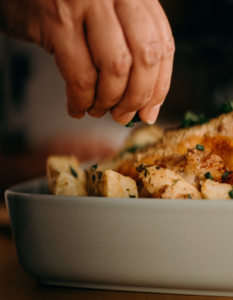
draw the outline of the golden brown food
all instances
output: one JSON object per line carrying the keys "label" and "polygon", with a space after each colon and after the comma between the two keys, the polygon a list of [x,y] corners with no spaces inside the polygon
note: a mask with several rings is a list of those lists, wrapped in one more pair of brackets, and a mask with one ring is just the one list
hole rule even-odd
{"label": "golden brown food", "polygon": [[[193,199],[230,199],[233,195],[232,187],[233,181],[233,112],[230,112],[201,125],[196,125],[190,128],[169,130],[165,131],[155,126],[141,128],[134,131],[129,137],[122,148],[112,156],[101,161],[96,169],[85,172],[80,169],[78,161],[73,157],[67,158],[48,158],[47,169],[49,188],[50,192],[57,194],[98,196],[111,197],[138,197],[142,198]],[[79,179],[75,178],[74,171],[78,174]]]}

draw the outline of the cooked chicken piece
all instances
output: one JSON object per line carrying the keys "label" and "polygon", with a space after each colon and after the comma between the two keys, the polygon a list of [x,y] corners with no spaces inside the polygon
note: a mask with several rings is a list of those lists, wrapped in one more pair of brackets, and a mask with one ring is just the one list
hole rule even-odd
{"label": "cooked chicken piece", "polygon": [[163,143],[170,143],[180,146],[185,145],[183,151],[178,153],[182,154],[186,152],[188,148],[194,148],[197,143],[200,144],[198,139],[206,136],[225,135],[229,137],[233,137],[233,112],[229,112],[231,113],[224,114],[212,119],[208,122],[201,125],[196,125],[192,127],[188,128],[184,128],[172,130],[168,130],[164,132]]}
{"label": "cooked chicken piece", "polygon": [[55,195],[63,195],[82,196],[87,196],[86,187],[86,176],[84,171],[79,167],[79,162],[75,156],[50,156],[47,160],[47,170],[48,186],[49,192]]}
{"label": "cooked chicken piece", "polygon": [[147,163],[155,165],[172,170],[178,174],[182,177],[189,183],[199,189],[202,183],[206,178],[205,174],[209,172],[215,181],[222,182],[222,176],[226,169],[222,158],[217,155],[205,150],[203,151],[195,148],[193,149],[189,149],[187,153],[183,155],[174,154],[174,155],[159,158],[151,156],[149,160],[147,159],[143,160],[143,163]]}
{"label": "cooked chicken piece", "polygon": [[149,166],[141,164],[135,164],[136,169],[145,187],[152,198],[175,199],[201,199],[201,193],[192,185],[188,183],[179,175],[169,169],[161,168],[157,166]]}
{"label": "cooked chicken piece", "polygon": [[103,172],[93,170],[95,171],[88,171],[87,180],[87,187],[88,195],[91,196],[115,197],[124,198],[138,198],[137,186],[135,181],[129,177],[124,176],[116,172],[111,170],[107,170]]}
{"label": "cooked chicken piece", "polygon": [[202,145],[204,145],[205,149],[210,151],[215,154],[219,155],[223,160],[228,170],[233,170],[233,141],[232,137],[231,137],[224,135],[215,135],[217,136],[209,137],[204,137],[202,141]]}
{"label": "cooked chicken piece", "polygon": [[[221,157],[210,152],[205,150],[204,151],[196,149],[190,149],[187,154],[181,157],[182,160],[173,166],[171,169],[177,173],[185,179],[185,180],[199,189],[201,184],[206,180],[206,176],[212,176],[214,181],[222,182],[222,176],[226,169],[223,161]],[[166,164],[168,168],[171,161]],[[176,156],[173,160],[177,160]]]}
{"label": "cooked chicken piece", "polygon": [[215,182],[209,179],[207,179],[203,184],[201,190],[202,195],[204,199],[223,200],[231,199],[229,193],[232,189],[232,186],[229,184]]}

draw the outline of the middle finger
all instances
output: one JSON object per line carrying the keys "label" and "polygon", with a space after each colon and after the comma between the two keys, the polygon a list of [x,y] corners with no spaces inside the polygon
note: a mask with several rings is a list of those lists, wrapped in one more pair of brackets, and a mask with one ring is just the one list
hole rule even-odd
{"label": "middle finger", "polygon": [[[159,70],[160,61],[162,54],[162,49],[160,43],[160,37],[152,18],[142,3],[137,0],[132,1],[122,0],[116,0],[116,10],[117,14],[126,36],[127,41],[133,57],[133,64],[128,83],[127,88],[122,100],[120,102],[112,111],[113,118],[120,123],[128,123],[132,118],[132,114],[144,107],[149,102],[152,97]],[[147,120],[142,119],[142,121],[147,122]]]}

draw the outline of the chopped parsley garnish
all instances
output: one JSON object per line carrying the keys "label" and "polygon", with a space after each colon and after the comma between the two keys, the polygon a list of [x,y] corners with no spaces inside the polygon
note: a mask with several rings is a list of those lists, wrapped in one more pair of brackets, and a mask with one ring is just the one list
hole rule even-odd
{"label": "chopped parsley garnish", "polygon": [[229,101],[227,102],[222,104],[220,109],[220,113],[228,113],[232,111],[233,111],[233,101]]}
{"label": "chopped parsley garnish", "polygon": [[130,198],[136,198],[136,196],[134,195],[129,195]]}
{"label": "chopped parsley garnish", "polygon": [[222,175],[222,179],[226,179],[227,177],[231,172],[227,171]]}
{"label": "chopped parsley garnish", "polygon": [[70,170],[72,175],[76,178],[78,177],[78,175],[76,171],[74,170],[72,166],[70,166]]}
{"label": "chopped parsley garnish", "polygon": [[96,178],[95,174],[93,174],[92,177],[93,182],[94,182]]}
{"label": "chopped parsley garnish", "polygon": [[175,179],[177,180],[174,180],[171,186],[171,187],[175,185],[180,179]]}
{"label": "chopped parsley garnish", "polygon": [[214,179],[210,172],[207,172],[204,174],[207,179],[209,179],[214,180]]}
{"label": "chopped parsley garnish", "polygon": [[95,171],[97,169],[98,165],[99,164],[96,164],[91,167],[91,171]]}
{"label": "chopped parsley garnish", "polygon": [[126,123],[125,127],[134,127],[134,124],[132,120],[127,124]]}
{"label": "chopped parsley garnish", "polygon": [[233,199],[233,189],[228,192],[228,193],[231,199]]}
{"label": "chopped parsley garnish", "polygon": [[145,169],[145,171],[144,175],[146,179],[147,173],[150,174],[150,173],[145,167],[144,171]]}
{"label": "chopped parsley garnish", "polygon": [[[101,178],[103,173],[100,171],[98,174],[98,176],[99,182]],[[93,175],[94,175],[94,174],[93,173]]]}
{"label": "chopped parsley garnish", "polygon": [[188,193],[188,198],[191,199],[192,199],[191,195],[189,194]]}
{"label": "chopped parsley garnish", "polygon": [[203,114],[199,114],[199,115],[189,111],[184,115],[182,122],[182,128],[186,128],[191,127],[197,124],[201,124],[206,123],[209,121]]}
{"label": "chopped parsley garnish", "polygon": [[134,127],[134,123],[139,122],[141,121],[140,116],[139,118],[138,111],[133,118],[129,123],[124,126],[129,127]]}
{"label": "chopped parsley garnish", "polygon": [[203,151],[204,151],[204,146],[199,144],[197,144],[196,147],[196,149]]}

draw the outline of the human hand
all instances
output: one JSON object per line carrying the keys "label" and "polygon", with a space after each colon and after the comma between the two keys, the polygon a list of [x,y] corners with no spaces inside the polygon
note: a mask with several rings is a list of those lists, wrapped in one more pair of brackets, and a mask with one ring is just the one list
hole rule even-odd
{"label": "human hand", "polygon": [[[57,65],[66,82],[67,100],[67,110],[69,115],[78,119],[84,117],[86,110],[92,117],[101,117],[109,110],[114,120],[122,124],[127,124],[133,117],[137,111],[141,120],[150,124],[154,123],[157,117],[160,106],[163,102],[169,89],[173,65],[174,45],[172,33],[166,16],[157,0],[60,0],[49,1],[43,0],[29,1],[10,0],[19,8],[14,10],[13,18],[15,26],[10,25],[6,26],[9,34],[22,39],[35,42],[49,52],[54,54]],[[5,10],[9,9],[5,4]]]}

